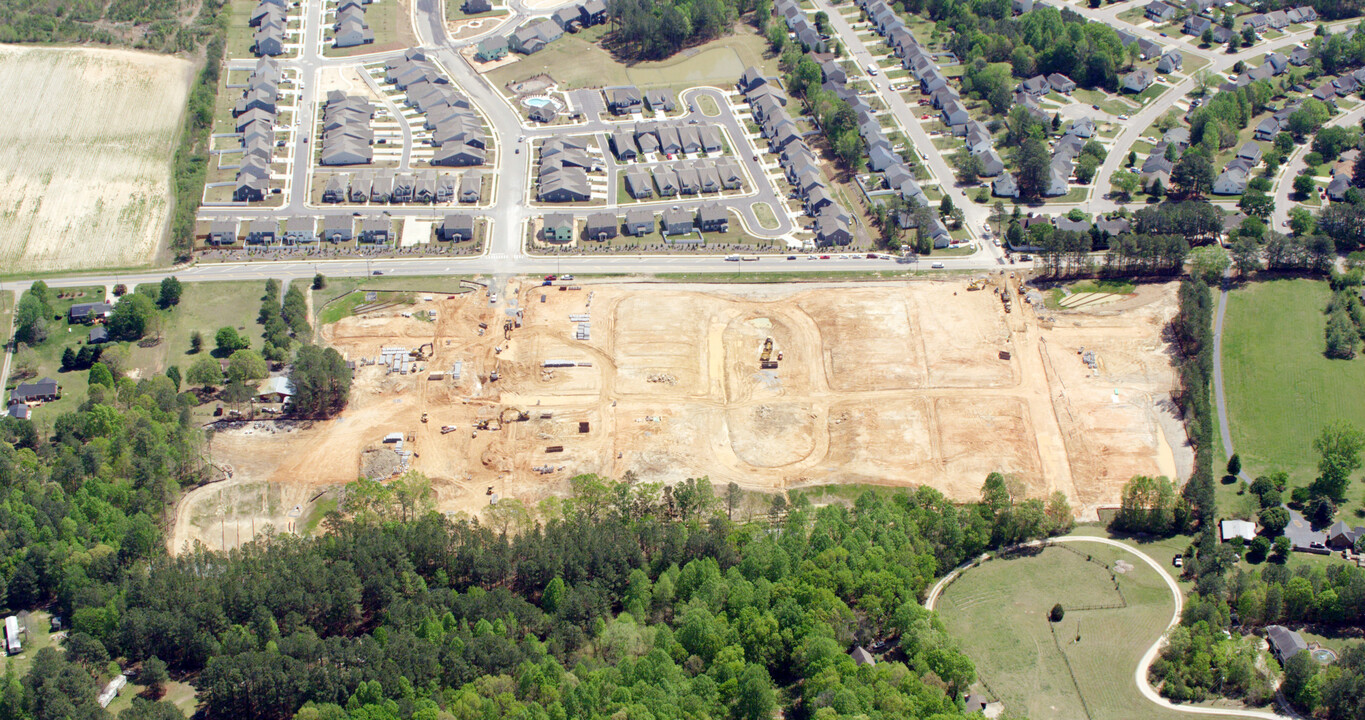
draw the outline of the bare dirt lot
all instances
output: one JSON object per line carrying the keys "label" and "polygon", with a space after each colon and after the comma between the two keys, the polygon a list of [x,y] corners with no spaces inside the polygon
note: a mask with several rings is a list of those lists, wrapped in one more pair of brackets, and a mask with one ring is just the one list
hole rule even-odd
{"label": "bare dirt lot", "polygon": [[6,122],[0,124],[0,233],[0,258],[12,272],[143,265],[152,260],[163,237],[169,210],[171,155],[183,112],[193,68],[191,62],[167,56],[121,50],[0,46],[0,92],[7,100]]}
{"label": "bare dirt lot", "polygon": [[[443,511],[477,513],[489,503],[488,491],[534,503],[567,492],[569,476],[588,472],[670,483],[697,476],[762,492],[834,483],[935,486],[957,500],[975,499],[988,472],[1014,473],[1034,496],[1062,490],[1082,517],[1095,517],[1097,507],[1116,504],[1122,484],[1134,474],[1187,475],[1189,459],[1180,425],[1167,411],[1175,377],[1161,332],[1174,311],[1174,285],[1145,286],[1127,300],[1092,311],[1046,311],[1042,322],[1009,286],[1011,313],[1005,313],[997,286],[969,293],[963,280],[850,286],[690,286],[599,284],[572,290],[524,285],[496,308],[479,292],[388,308],[323,327],[324,341],[359,363],[349,407],[339,418],[286,433],[223,431],[212,441],[214,459],[234,467],[234,483],[284,485],[272,516],[277,527],[289,525],[279,512],[360,475],[362,452],[381,448],[386,434],[402,433],[411,466],[431,477]],[[398,374],[373,361],[387,348],[426,345],[435,353]],[[178,523],[175,544],[194,537],[216,545],[229,521]],[[197,491],[222,517],[226,505],[212,485]],[[212,520],[192,495],[179,515]],[[760,368],[760,353],[770,337],[777,368]],[[434,322],[400,315],[422,310],[436,311]],[[1082,349],[1095,352],[1095,370],[1083,361]],[[522,326],[503,330],[520,309]],[[459,380],[449,373],[460,362]]]}

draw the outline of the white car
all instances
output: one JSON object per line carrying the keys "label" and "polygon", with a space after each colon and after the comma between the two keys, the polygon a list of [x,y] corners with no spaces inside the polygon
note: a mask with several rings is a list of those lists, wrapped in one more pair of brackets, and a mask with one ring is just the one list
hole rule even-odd
{"label": "white car", "polygon": [[867,66],[867,70],[868,74],[875,77],[879,74],[879,69],[875,63],[869,63]]}

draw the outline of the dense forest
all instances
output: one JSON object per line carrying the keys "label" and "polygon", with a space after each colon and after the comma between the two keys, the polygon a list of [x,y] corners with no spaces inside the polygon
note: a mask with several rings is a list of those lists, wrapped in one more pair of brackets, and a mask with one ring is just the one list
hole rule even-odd
{"label": "dense forest", "polygon": [[[672,486],[576,477],[571,497],[545,510],[542,524],[451,519],[430,511],[430,488],[416,476],[391,485],[358,483],[319,538],[267,537],[225,555],[199,550],[174,558],[165,555],[159,530],[167,500],[204,479],[199,434],[190,421],[191,394],[178,394],[172,378],[92,384],[88,402],[57,419],[50,437],[15,419],[0,420],[0,576],[6,610],[46,608],[70,621],[63,650],[39,650],[23,678],[10,673],[0,683],[0,716],[30,720],[108,717],[94,700],[99,684],[123,667],[192,681],[209,718],[475,718],[494,717],[769,718],[779,706],[792,718],[941,718],[961,716],[960,694],[975,678],[974,669],[918,599],[937,575],[986,548],[1064,531],[1072,524],[1065,497],[1022,500],[1016,483],[998,474],[986,479],[981,502],[958,506],[931,489],[863,495],[850,506],[813,507],[803,496],[775,496],[764,521],[739,525],[728,516],[743,494],[733,485],[718,495],[704,478]],[[174,705],[140,699],[122,720],[181,717]],[[848,652],[859,645],[871,647],[883,660],[872,667],[855,665]]]}
{"label": "dense forest", "polygon": [[655,60],[668,57],[688,46],[706,42],[729,32],[738,16],[755,10],[766,17],[772,4],[766,0],[608,0],[607,5],[612,29],[605,42],[618,54],[636,60]]}
{"label": "dense forest", "polygon": [[211,21],[224,0],[0,0],[0,42],[82,43],[91,42],[167,52],[193,51],[212,34]]}

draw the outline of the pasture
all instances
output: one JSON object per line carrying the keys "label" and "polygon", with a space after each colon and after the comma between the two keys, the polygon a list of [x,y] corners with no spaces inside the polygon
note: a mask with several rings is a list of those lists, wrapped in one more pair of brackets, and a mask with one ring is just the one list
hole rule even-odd
{"label": "pasture", "polygon": [[[1003,702],[1007,713],[1042,720],[1126,720],[1133,717],[1174,720],[1184,715],[1164,710],[1142,697],[1134,682],[1134,670],[1145,651],[1163,632],[1172,614],[1172,600],[1168,588],[1154,570],[1131,554],[1109,546],[1074,544],[1068,547],[1047,547],[1036,554],[990,560],[966,571],[942,593],[937,609],[945,624],[975,664],[979,676],[991,694]],[[1048,622],[1049,609],[1059,601],[1067,611],[1061,623]],[[1123,560],[1125,571],[1112,576],[1110,569]],[[1103,609],[1080,609],[1095,606],[1125,606]]]}
{"label": "pasture", "polygon": [[146,265],[151,262],[164,241],[169,211],[171,158],[193,71],[192,63],[172,57],[120,50],[0,46],[0,92],[8,99],[7,120],[0,128],[0,213],[0,259],[12,273]]}
{"label": "pasture", "polygon": [[[1334,360],[1324,356],[1325,307],[1331,293],[1326,282],[1302,279],[1286,279],[1255,283],[1230,292],[1225,320],[1222,360],[1229,422],[1234,448],[1241,456],[1245,471],[1253,477],[1278,469],[1288,472],[1293,486],[1308,485],[1316,476],[1317,455],[1311,444],[1325,424],[1342,419],[1365,431],[1365,358]],[[1347,496],[1358,501],[1360,485],[1353,482]]]}

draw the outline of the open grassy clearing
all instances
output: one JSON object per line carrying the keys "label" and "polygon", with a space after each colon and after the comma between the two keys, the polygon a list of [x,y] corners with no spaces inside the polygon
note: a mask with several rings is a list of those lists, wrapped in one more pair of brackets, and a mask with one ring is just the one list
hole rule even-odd
{"label": "open grassy clearing", "polygon": [[169,210],[171,157],[193,70],[191,62],[166,56],[115,50],[76,48],[22,48],[0,47],[0,92],[12,99],[0,135],[0,186],[7,201],[0,210],[0,258],[10,270],[54,270],[147,264],[164,241]]}
{"label": "open grassy clearing", "polygon": [[[1365,359],[1333,360],[1324,357],[1325,308],[1331,292],[1325,282],[1302,279],[1285,279],[1255,283],[1229,293],[1222,359],[1230,427],[1235,450],[1240,454],[1246,472],[1253,477],[1276,469],[1290,474],[1292,486],[1306,485],[1316,477],[1317,454],[1311,444],[1326,423],[1343,419],[1365,430]],[[1348,493],[1353,505],[1360,502],[1360,485],[1353,483]]]}
{"label": "open grassy clearing", "polygon": [[[1170,592],[1156,572],[1129,553],[1106,546],[1076,544],[1069,548],[1049,547],[1039,553],[1008,559],[995,559],[968,570],[944,591],[938,607],[942,619],[975,663],[979,677],[1004,703],[1007,712],[1040,720],[1090,718],[1097,720],[1141,717],[1165,720],[1186,717],[1183,713],[1164,710],[1141,697],[1132,673],[1143,653],[1165,628],[1173,609]],[[1057,602],[1067,609],[1064,619],[1055,625],[1048,622],[1048,610]],[[1133,567],[1116,576],[1118,591],[1109,573],[1119,559]],[[1078,607],[1127,603],[1123,608],[1084,610]]]}
{"label": "open grassy clearing", "polygon": [[69,325],[66,320],[69,307],[78,302],[98,302],[105,298],[105,289],[99,286],[62,290],[66,297],[57,297],[56,291],[52,291],[53,316],[60,316],[61,320],[49,320],[47,340],[36,347],[21,345],[15,352],[6,389],[12,389],[25,377],[30,379],[53,378],[58,381],[63,396],[58,400],[33,409],[32,417],[50,420],[65,412],[75,409],[85,399],[87,384],[87,372],[60,372],[62,350],[67,346],[78,348],[86,342],[89,328],[81,324]]}
{"label": "open grassy clearing", "polygon": [[364,277],[328,279],[325,289],[313,291],[314,323],[315,329],[350,315],[355,307],[364,302],[364,293],[351,294],[357,290],[368,290],[398,292],[420,292],[454,294],[462,291],[460,282],[470,276],[451,275],[446,276],[412,277]]}
{"label": "open grassy clearing", "polygon": [[146,347],[134,343],[130,350],[132,366],[140,369],[144,376],[159,374],[172,365],[178,365],[183,374],[199,356],[189,352],[191,335],[197,330],[204,338],[204,353],[214,350],[214,335],[220,327],[231,326],[252,341],[252,349],[260,350],[263,344],[261,327],[255,323],[265,288],[265,280],[256,281],[184,283],[180,304],[164,313],[162,342]]}
{"label": "open grassy clearing", "polygon": [[665,87],[677,90],[700,85],[717,85],[728,88],[747,66],[757,65],[767,73],[777,73],[776,60],[768,51],[766,40],[745,26],[738,26],[734,34],[723,37],[664,61],[627,64],[620,62],[598,44],[608,26],[598,26],[573,34],[567,34],[534,55],[520,56],[518,61],[489,72],[487,76],[494,85],[500,87],[544,73],[553,77],[562,90],[628,84],[644,87]]}

